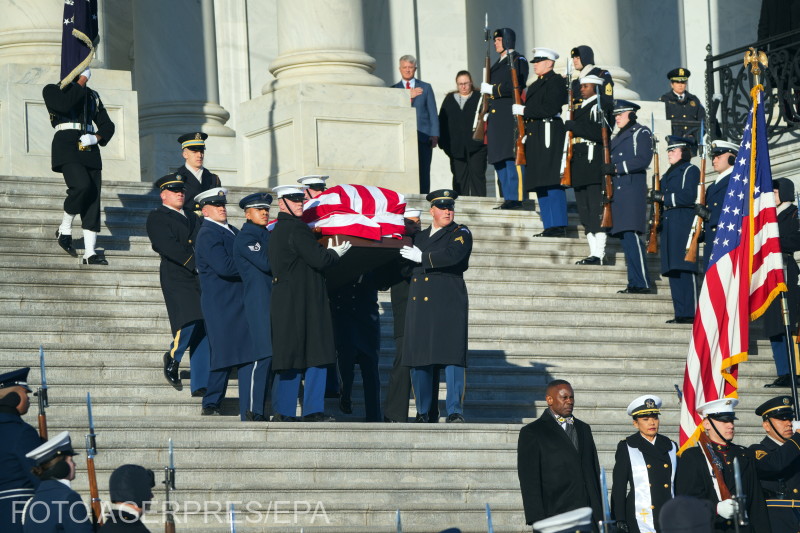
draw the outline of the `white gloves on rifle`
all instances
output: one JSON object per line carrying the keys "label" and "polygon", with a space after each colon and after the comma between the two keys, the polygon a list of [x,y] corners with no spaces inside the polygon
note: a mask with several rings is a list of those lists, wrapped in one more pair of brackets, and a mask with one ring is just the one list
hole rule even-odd
{"label": "white gloves on rifle", "polygon": [[795,432],[800,431],[800,421],[793,420],[792,423],[792,428],[793,432]]}
{"label": "white gloves on rifle", "polygon": [[85,69],[80,75],[81,76],[83,76],[87,78],[87,82],[91,77],[91,72],[89,68]]}
{"label": "white gloves on rifle", "polygon": [[722,501],[717,504],[717,514],[726,519],[731,519],[738,510],[738,504],[735,500],[731,499],[727,499]]}
{"label": "white gloves on rifle", "polygon": [[407,246],[403,246],[400,251],[400,255],[406,259],[413,262],[418,263],[422,263],[422,252],[418,247],[414,246],[411,247]]}
{"label": "white gloves on rifle", "polygon": [[524,114],[525,106],[522,104],[512,104],[512,114],[516,116],[523,116]]}
{"label": "white gloves on rifle", "polygon": [[351,241],[345,241],[341,244],[336,246],[333,245],[333,240],[329,240],[328,244],[328,248],[333,250],[341,258],[352,246]]}
{"label": "white gloves on rifle", "polygon": [[98,142],[97,136],[93,134],[85,134],[80,137],[79,141],[83,146],[87,146],[96,145]]}
{"label": "white gloves on rifle", "polygon": [[485,94],[492,95],[493,93],[493,85],[489,83],[483,82],[481,84],[481,88],[480,90],[481,94]]}

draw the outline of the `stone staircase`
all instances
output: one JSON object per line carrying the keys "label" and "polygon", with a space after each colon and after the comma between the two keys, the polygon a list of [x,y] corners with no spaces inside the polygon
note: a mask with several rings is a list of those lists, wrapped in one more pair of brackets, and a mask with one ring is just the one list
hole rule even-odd
{"label": "stone staircase", "polygon": [[[665,324],[672,315],[668,284],[657,280],[658,295],[616,295],[626,284],[624,261],[618,242],[609,238],[610,266],[584,268],[573,263],[587,254],[586,242],[575,230],[571,239],[530,238],[542,228],[537,214],[524,211],[496,211],[494,199],[460,198],[455,219],[470,226],[476,243],[466,278],[470,297],[470,349],[464,425],[365,424],[359,377],[353,394],[354,415],[340,415],[334,399],[325,407],[340,421],[329,424],[241,423],[236,417],[201,418],[199,400],[169,387],[161,374],[161,357],[169,342],[169,328],[158,280],[158,257],[151,249],[143,227],[148,211],[160,203],[148,184],[106,182],[103,193],[103,230],[98,240],[111,264],[107,267],[84,266],[58,249],[53,235],[61,212],[64,185],[60,178],[0,177],[0,371],[31,365],[30,383],[39,384],[37,349],[45,346],[51,407],[48,412],[51,435],[66,428],[79,448],[87,428],[85,395],[92,392],[98,445],[97,467],[102,499],[107,500],[107,479],[114,467],[133,462],[159,471],[166,463],[166,440],[174,438],[179,531],[230,531],[224,502],[235,502],[239,531],[395,531],[395,512],[400,509],[404,531],[433,532],[453,525],[470,532],[486,531],[485,504],[491,505],[495,532],[519,532],[525,529],[516,470],[516,439],[521,426],[542,414],[545,383],[558,377],[570,380],[576,390],[576,415],[592,425],[602,464],[610,473],[616,442],[633,431],[624,409],[634,397],[651,391],[665,399],[662,432],[677,439],[678,403],[672,384],[681,384],[691,326]],[[742,406],[736,441],[747,445],[760,439],[760,424],[751,409],[776,393],[761,387],[775,376],[768,342],[751,342],[751,360],[740,369]],[[381,293],[382,330],[381,374],[385,386],[394,353],[388,293]],[[151,531],[161,530],[163,487],[155,487],[156,509],[149,517]],[[74,487],[86,497],[88,493],[83,453]],[[234,385],[223,411],[232,415],[237,411]],[[228,213],[239,227],[243,217],[234,202]],[[650,275],[658,279],[658,259],[649,257]],[[247,191],[233,188],[230,196],[237,202]],[[424,199],[411,195],[409,203],[423,208]],[[35,408],[25,417],[35,425]]]}

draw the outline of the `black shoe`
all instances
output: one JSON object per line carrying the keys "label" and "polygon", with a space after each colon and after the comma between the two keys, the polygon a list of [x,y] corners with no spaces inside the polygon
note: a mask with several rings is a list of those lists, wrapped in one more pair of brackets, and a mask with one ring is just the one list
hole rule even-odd
{"label": "black shoe", "polygon": [[543,231],[537,234],[534,234],[533,237],[567,237],[567,230],[566,226],[559,226],[547,228]]}
{"label": "black shoe", "polygon": [[352,401],[343,397],[339,399],[339,409],[345,414],[352,414]]}
{"label": "black shoe", "polygon": [[245,414],[245,417],[246,421],[257,421],[255,422],[267,421],[267,420],[263,414],[258,414],[253,412],[249,410],[247,410]]}
{"label": "black shoe", "polygon": [[97,254],[90,255],[90,257],[82,259],[82,264],[97,265],[107,265],[109,264],[105,257]]}
{"label": "black shoe", "polygon": [[448,416],[446,420],[447,423],[462,423],[466,422],[462,414],[458,413],[453,413],[449,415]]}
{"label": "black shoe", "polygon": [[617,291],[617,293],[622,294],[650,294],[652,290],[648,288],[632,287],[628,287],[625,289]]}
{"label": "black shoe", "polygon": [[303,422],[334,422],[335,418],[331,416],[325,414],[321,412],[315,413],[303,416],[302,419]]}
{"label": "black shoe", "polygon": [[296,422],[299,420],[295,417],[291,416],[286,416],[279,414],[275,414],[274,416],[273,414],[271,421],[274,422]]}
{"label": "black shoe", "polygon": [[401,421],[399,420],[392,419],[388,417],[384,416],[383,419],[384,423],[401,423]]}
{"label": "black shoe", "polygon": [[694,317],[676,317],[674,318],[666,321],[666,323],[671,324],[693,324],[694,320]]}
{"label": "black shoe", "polygon": [[205,388],[200,388],[195,391],[191,392],[191,396],[194,397],[202,397],[206,395],[207,389]]}
{"label": "black shoe", "polygon": [[211,405],[207,407],[203,407],[201,412],[202,416],[221,416],[221,411],[218,405]]}
{"label": "black shoe", "polygon": [[182,390],[182,383],[179,374],[179,362],[172,357],[169,352],[165,352],[163,359],[163,373],[168,382],[177,390]]}
{"label": "black shoe", "polygon": [[590,256],[576,262],[575,265],[603,265],[603,259],[595,256]]}
{"label": "black shoe", "polygon": [[505,207],[501,207],[501,209],[512,210],[519,210],[523,209],[523,203],[520,201],[506,201],[508,202],[503,202],[507,205]]}
{"label": "black shoe", "polygon": [[420,414],[418,413],[415,418],[415,422],[418,423],[428,423],[429,419],[427,414]]}
{"label": "black shoe", "polygon": [[777,377],[772,383],[766,384],[763,386],[766,388],[787,388],[791,387],[791,382],[789,374],[785,374]]}
{"label": "black shoe", "polygon": [[72,235],[62,235],[58,229],[55,233],[59,246],[70,255],[73,257],[78,257],[78,253],[73,246],[72,239]]}

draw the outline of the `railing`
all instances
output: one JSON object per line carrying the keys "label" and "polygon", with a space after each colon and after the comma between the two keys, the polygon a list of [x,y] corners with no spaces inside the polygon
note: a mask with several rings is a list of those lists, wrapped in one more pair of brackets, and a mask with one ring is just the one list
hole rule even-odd
{"label": "railing", "polygon": [[762,73],[761,82],[765,90],[765,109],[769,144],[775,145],[800,139],[800,29],[798,29],[714,56],[706,55],[706,108],[708,112],[709,131],[713,137],[736,142],[741,139],[744,125],[750,109],[750,89],[752,85],[752,76],[744,66],[743,59],[744,53],[751,47],[766,52],[769,66]]}

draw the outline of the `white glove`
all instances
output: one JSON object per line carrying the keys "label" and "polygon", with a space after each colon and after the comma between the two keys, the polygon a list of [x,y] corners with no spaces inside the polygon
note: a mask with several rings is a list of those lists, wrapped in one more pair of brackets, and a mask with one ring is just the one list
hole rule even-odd
{"label": "white glove", "polygon": [[512,104],[512,114],[516,116],[520,116],[524,115],[525,106],[522,104]]}
{"label": "white glove", "polygon": [[481,88],[480,90],[481,94],[485,94],[492,95],[493,93],[493,85],[489,83],[483,82],[481,84]]}
{"label": "white glove", "polygon": [[352,246],[351,241],[345,241],[341,244],[336,246],[333,245],[333,240],[329,240],[328,247],[334,251],[341,258]]}
{"label": "white glove", "polygon": [[734,515],[738,509],[738,505],[736,501],[732,499],[728,499],[718,503],[717,508],[717,514],[726,519],[731,519]]}
{"label": "white glove", "polygon": [[400,255],[406,259],[416,263],[422,263],[422,252],[418,247],[414,246],[411,247],[405,246],[400,249]]}
{"label": "white glove", "polygon": [[89,68],[85,69],[80,75],[81,76],[83,76],[87,78],[87,82],[91,77],[91,72]]}
{"label": "white glove", "polygon": [[96,145],[98,142],[96,135],[92,134],[85,134],[80,137],[79,141],[83,146],[87,146]]}
{"label": "white glove", "polygon": [[792,423],[792,428],[793,432],[796,432],[800,430],[800,421],[797,421],[793,420]]}
{"label": "white glove", "polygon": [[487,112],[485,115],[484,113],[483,120],[484,122],[488,122],[489,115]]}

